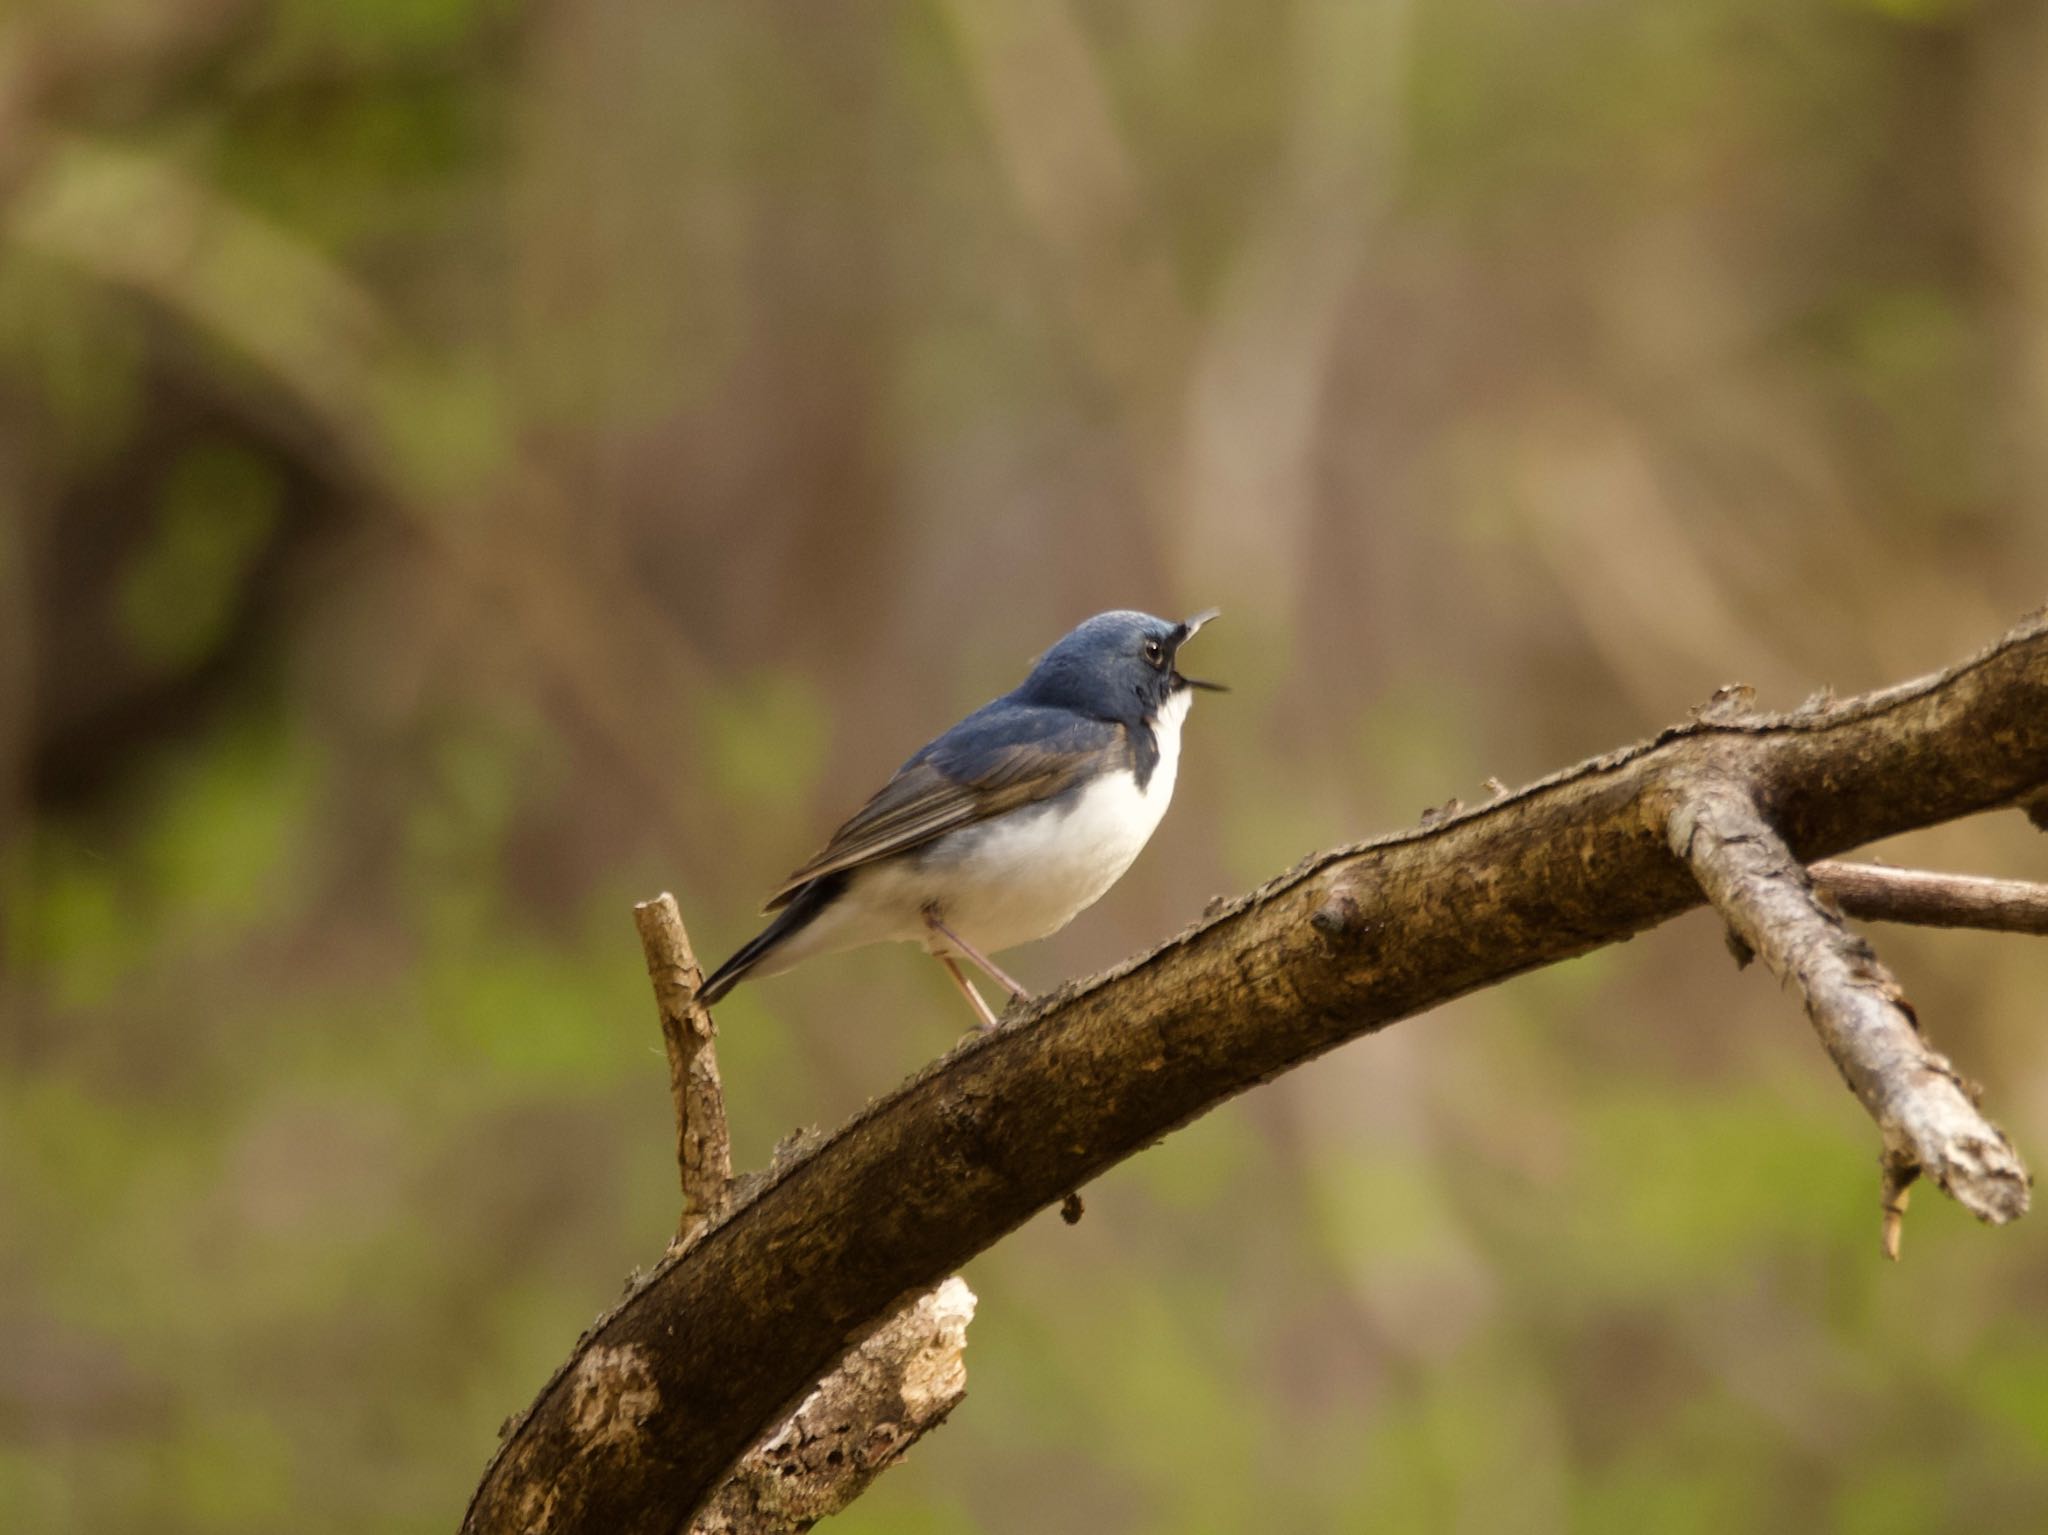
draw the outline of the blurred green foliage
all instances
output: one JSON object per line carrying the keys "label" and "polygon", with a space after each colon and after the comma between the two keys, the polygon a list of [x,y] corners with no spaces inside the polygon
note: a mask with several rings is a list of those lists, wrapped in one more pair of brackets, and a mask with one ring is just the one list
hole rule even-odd
{"label": "blurred green foliage", "polygon": [[[2042,594],[2048,478],[2047,26],[2035,8],[1954,3],[1200,4],[536,5],[524,0],[44,0],[0,18],[0,1530],[449,1530],[504,1420],[673,1227],[666,1078],[628,906],[673,887],[707,960],[747,937],[760,898],[915,745],[1094,609],[1225,607],[1202,666],[1236,688],[1192,720],[1175,811],[1139,867],[1093,914],[1016,965],[1043,984],[1111,961],[1300,857],[1644,735],[1737,676],[1774,704],[1896,680],[1978,646]],[[1228,1106],[1099,1181],[1079,1227],[1041,1219],[974,1263],[969,1402],[834,1526],[853,1531],[2036,1531],[2048,1522],[2048,1236],[1982,1232],[1923,1190],[1896,1269],[1878,1264],[1871,1136],[1783,995],[1732,967],[1703,917],[1405,1023]],[[720,1042],[739,1161],[758,1166],[790,1128],[836,1122],[950,1043],[963,1021],[943,978],[909,952],[848,955],[734,994]],[[2025,1148],[2048,1144],[2039,944],[1884,933],[1924,1018]],[[2039,842],[2011,816],[1909,838],[1889,857],[2038,875]]]}

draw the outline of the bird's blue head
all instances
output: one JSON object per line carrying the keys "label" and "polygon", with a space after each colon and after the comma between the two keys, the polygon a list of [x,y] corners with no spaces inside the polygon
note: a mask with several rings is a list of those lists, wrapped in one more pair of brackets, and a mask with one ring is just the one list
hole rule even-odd
{"label": "bird's blue head", "polygon": [[1095,717],[1131,723],[1156,720],[1174,697],[1190,689],[1227,691],[1221,684],[1188,677],[1179,672],[1176,659],[1183,643],[1218,614],[1213,608],[1178,624],[1136,611],[1119,610],[1096,615],[1072,630],[1039,658],[1025,682],[1013,696],[1024,702],[1069,708]]}

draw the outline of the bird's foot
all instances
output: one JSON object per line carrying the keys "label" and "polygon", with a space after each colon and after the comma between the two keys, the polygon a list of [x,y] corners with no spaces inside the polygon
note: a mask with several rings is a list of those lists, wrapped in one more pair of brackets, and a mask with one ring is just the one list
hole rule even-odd
{"label": "bird's foot", "polygon": [[954,960],[948,955],[941,954],[936,956],[976,1013],[978,1019],[977,1030],[986,1032],[999,1026],[997,1018],[972,982],[962,973]]}
{"label": "bird's foot", "polygon": [[923,914],[928,929],[946,942],[1010,993],[1012,1000],[1031,1001],[1031,994],[984,954],[948,926],[934,908],[927,907]]}

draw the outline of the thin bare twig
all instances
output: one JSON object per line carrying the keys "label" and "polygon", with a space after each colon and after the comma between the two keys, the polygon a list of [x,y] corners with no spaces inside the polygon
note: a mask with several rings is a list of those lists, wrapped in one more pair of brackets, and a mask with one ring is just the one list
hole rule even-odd
{"label": "thin bare twig", "polygon": [[732,1176],[730,1142],[715,1051],[715,1023],[696,995],[703,979],[672,895],[665,892],[653,900],[637,904],[633,910],[660,1012],[675,1114],[677,1155],[682,1194],[682,1211],[674,1246],[686,1246],[726,1208]]}
{"label": "thin bare twig", "polygon": [[1852,917],[1920,925],[2048,935],[2048,884],[1893,868],[1888,866],[1822,861],[1808,868],[1813,883]]}
{"label": "thin bare twig", "polygon": [[1900,1255],[1903,1221],[1908,1206],[1911,1185],[1918,1179],[1919,1168],[1905,1161],[1886,1156],[1881,1158],[1881,1250],[1887,1260],[1896,1262]]}
{"label": "thin bare twig", "polygon": [[1839,912],[1817,898],[1813,882],[1740,781],[1708,772],[1680,791],[1667,826],[1672,850],[1689,863],[1702,889],[1741,941],[1764,959],[1777,977],[1799,988],[1816,1031],[1849,1086],[1876,1122],[1884,1142],[1885,1248],[1894,1256],[1905,1186],[1923,1172],[1972,1213],[1994,1225],[2014,1220],[2027,1209],[2029,1176],[2003,1133],[1978,1111],[1973,1094],[1948,1060],[1928,1047],[1899,985],[1866,942],[1847,928]]}

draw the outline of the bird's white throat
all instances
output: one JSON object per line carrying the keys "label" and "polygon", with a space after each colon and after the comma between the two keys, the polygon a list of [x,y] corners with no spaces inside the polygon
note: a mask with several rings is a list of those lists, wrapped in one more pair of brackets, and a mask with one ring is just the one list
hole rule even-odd
{"label": "bird's white throat", "polygon": [[1162,814],[1166,800],[1170,799],[1177,771],[1182,724],[1190,709],[1193,697],[1192,688],[1182,688],[1168,696],[1152,725],[1160,755],[1154,774],[1154,782],[1146,787],[1148,793],[1156,787],[1162,795],[1160,809]]}

